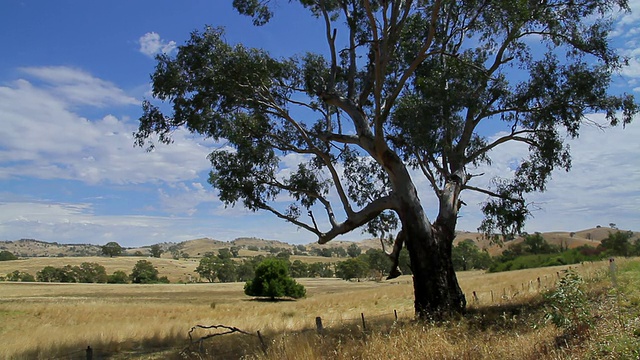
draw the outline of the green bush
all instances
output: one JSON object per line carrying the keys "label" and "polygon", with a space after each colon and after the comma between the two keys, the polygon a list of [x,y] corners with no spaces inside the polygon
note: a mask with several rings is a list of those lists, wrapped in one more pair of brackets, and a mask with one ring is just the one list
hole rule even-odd
{"label": "green bush", "polygon": [[1,250],[3,251],[0,251],[0,261],[5,261],[16,260],[19,258],[10,252],[5,250]]}
{"label": "green bush", "polygon": [[129,277],[124,271],[118,270],[113,273],[113,274],[108,276],[108,278],[107,282],[110,284],[125,284],[129,282]]}
{"label": "green bush", "polygon": [[244,289],[245,294],[250,296],[267,297],[273,300],[283,297],[300,298],[306,296],[306,291],[302,285],[298,284],[295,280],[290,277],[288,267],[286,262],[282,260],[271,258],[266,259],[257,266],[254,279],[246,282]]}
{"label": "green bush", "polygon": [[568,270],[564,276],[559,281],[556,289],[550,291],[544,295],[548,305],[546,318],[559,328],[564,329],[568,334],[576,336],[583,336],[587,334],[592,325],[592,317],[589,309],[587,296],[582,287],[584,282],[582,278],[572,270]]}
{"label": "green bush", "polygon": [[145,284],[157,283],[159,279],[158,278],[158,271],[153,265],[150,261],[144,260],[139,260],[134,266],[131,273],[130,277],[132,283]]}

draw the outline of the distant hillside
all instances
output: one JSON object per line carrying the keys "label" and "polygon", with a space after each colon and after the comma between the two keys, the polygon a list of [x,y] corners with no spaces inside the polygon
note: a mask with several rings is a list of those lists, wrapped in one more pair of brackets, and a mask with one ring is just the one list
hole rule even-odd
{"label": "distant hillside", "polygon": [[0,241],[0,250],[6,250],[20,257],[73,257],[96,256],[101,254],[101,247],[97,245],[85,244],[59,244],[55,242],[51,243],[32,239],[21,239],[16,241]]}
{"label": "distant hillside", "polygon": [[[573,232],[551,232],[541,233],[542,236],[548,243],[569,248],[575,248],[584,245],[595,247],[599,245],[602,240],[607,238],[610,233],[614,233],[619,230],[607,227],[597,227],[589,229]],[[454,242],[455,244],[466,239],[472,239],[481,249],[485,249],[493,256],[501,254],[509,245],[521,242],[525,239],[518,237],[510,241],[506,241],[501,245],[492,244],[488,239],[484,239],[482,234],[469,232],[459,232]],[[640,232],[635,232],[631,240],[632,242],[640,238]]]}
{"label": "distant hillside", "polygon": [[[157,243],[164,251],[162,258],[181,257],[198,258],[209,252],[215,253],[224,248],[238,247],[240,257],[268,254],[270,250],[277,249],[293,250],[302,246],[290,244],[280,241],[255,238],[238,238],[229,242],[206,238],[201,238],[177,243]],[[0,241],[0,250],[7,250],[22,258],[33,257],[76,257],[101,256],[101,246],[88,244],[61,244],[29,239],[22,239],[15,241]],[[587,245],[595,247],[612,232],[618,230],[606,227],[599,227],[575,232],[550,232],[541,234],[549,243],[571,248]],[[506,242],[501,246],[492,243],[477,232],[458,231],[454,244],[467,239],[473,240],[482,249],[486,249],[492,255],[498,255],[511,244],[523,241],[523,238],[519,238]],[[302,245],[306,252],[322,248],[335,248],[340,247],[345,249],[355,242],[335,240],[323,245],[312,243]],[[150,256],[150,246],[123,249],[125,256]],[[381,249],[380,239],[367,239],[355,243],[364,251],[372,248]],[[634,232],[633,240],[640,238],[640,232]]]}

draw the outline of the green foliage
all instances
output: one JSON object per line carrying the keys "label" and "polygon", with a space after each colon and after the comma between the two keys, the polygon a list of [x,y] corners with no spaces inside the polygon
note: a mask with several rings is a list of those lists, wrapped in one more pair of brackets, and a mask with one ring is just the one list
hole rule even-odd
{"label": "green foliage", "polygon": [[76,270],[78,282],[83,283],[107,283],[107,278],[106,269],[101,265],[97,263],[83,262]]}
{"label": "green foliage", "polygon": [[222,259],[218,264],[216,271],[218,280],[221,282],[234,282],[238,280],[237,270],[236,265],[231,259]]}
{"label": "green foliage", "polygon": [[489,272],[497,272],[533,268],[573,264],[579,263],[585,261],[594,261],[601,260],[603,256],[597,249],[586,246],[586,247],[571,249],[560,253],[550,254],[528,255],[510,256],[507,258],[498,257],[488,269]]}
{"label": "green foliage", "polygon": [[309,265],[299,260],[295,260],[290,266],[290,270],[291,274],[292,277],[297,278],[308,277],[309,275]]}
{"label": "green foliage", "polygon": [[150,252],[152,257],[156,258],[160,258],[162,254],[164,251],[159,244],[155,244],[150,247]]}
{"label": "green foliage", "polygon": [[334,276],[334,272],[330,263],[316,262],[318,263],[313,263],[309,264],[309,277],[315,277],[330,278]]}
{"label": "green foliage", "polygon": [[5,278],[6,281],[19,282],[35,282],[36,280],[34,276],[26,272],[23,272],[16,270],[8,274]]}
{"label": "green foliage", "polygon": [[131,282],[138,284],[150,284],[157,283],[159,279],[158,276],[159,272],[153,265],[150,261],[144,260],[139,260],[134,266],[130,275]]}
{"label": "green foliage", "polygon": [[458,243],[452,250],[452,258],[454,269],[457,271],[464,271],[472,269],[486,269],[492,264],[492,260],[489,254],[485,251],[481,251],[477,246],[474,241],[469,238]]}
{"label": "green foliage", "polygon": [[547,254],[560,252],[559,247],[554,245],[549,244],[542,236],[540,233],[536,233],[533,235],[525,235],[523,243],[523,252],[531,254]]}
{"label": "green foliage", "polygon": [[108,242],[108,243],[101,247],[102,253],[103,254],[112,257],[121,255],[123,251],[123,248],[116,242]]}
{"label": "green foliage", "polygon": [[636,249],[640,246],[637,239],[634,245],[630,241],[634,234],[630,231],[623,232],[621,231],[617,231],[614,233],[609,233],[608,237],[602,240],[598,248],[604,249],[607,255],[612,256],[623,256],[640,255],[640,253],[636,253]]}
{"label": "green foliage", "polygon": [[351,258],[344,261],[340,262],[336,265],[336,276],[342,279],[347,280],[354,279],[354,278],[358,279],[366,277],[369,271],[369,267],[367,263],[361,258]]}
{"label": "green foliage", "polygon": [[40,282],[52,282],[75,283],[106,283],[108,279],[105,268],[101,264],[95,263],[84,262],[79,266],[74,266],[68,265],[61,267],[46,266],[41,270],[36,273],[36,279]]}
{"label": "green foliage", "polygon": [[365,262],[368,264],[369,269],[381,275],[384,275],[388,273],[392,265],[392,261],[388,255],[383,251],[379,249],[368,249],[363,257]]}
{"label": "green foliage", "polygon": [[5,261],[16,260],[19,258],[12,253],[6,250],[2,250],[1,252],[0,250],[0,261]]}
{"label": "green foliage", "polygon": [[110,284],[124,284],[128,283],[130,279],[129,275],[126,274],[126,272],[120,270],[116,270],[113,274],[108,276],[107,282]]}
{"label": "green foliage", "polygon": [[544,296],[548,306],[546,318],[558,327],[566,330],[570,334],[578,336],[584,336],[589,330],[592,325],[593,319],[589,308],[587,296],[583,288],[584,281],[579,275],[572,270],[568,270],[564,276],[558,282],[556,289],[547,292]]}
{"label": "green foliage", "polygon": [[358,245],[354,243],[352,243],[347,249],[347,253],[351,258],[355,258],[359,256],[362,252],[362,251]]}
{"label": "green foliage", "polygon": [[233,258],[238,258],[239,256],[240,247],[236,246],[233,246],[229,249]]}
{"label": "green foliage", "polygon": [[[233,282],[238,280],[239,274],[238,266],[231,259],[231,252],[227,249],[220,249],[228,251],[222,253],[222,257],[220,253],[216,256],[212,254],[208,254],[202,258],[200,260],[199,264],[194,271],[210,282],[217,280],[221,282]],[[240,270],[243,277],[247,276],[247,269],[245,268]]]}
{"label": "green foliage", "polygon": [[230,259],[234,256],[233,255],[229,248],[222,248],[218,250],[218,255],[217,253],[218,258],[222,260],[226,259]]}
{"label": "green foliage", "polygon": [[289,270],[285,261],[269,258],[258,265],[256,269],[254,279],[247,281],[244,288],[245,294],[251,296],[268,297],[273,300],[280,297],[302,298],[306,295],[306,291],[303,286],[299,284],[289,276]]}

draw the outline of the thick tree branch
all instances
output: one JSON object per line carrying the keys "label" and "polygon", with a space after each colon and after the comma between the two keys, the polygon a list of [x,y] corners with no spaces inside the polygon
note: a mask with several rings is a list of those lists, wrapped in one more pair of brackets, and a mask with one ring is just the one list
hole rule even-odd
{"label": "thick tree branch", "polygon": [[532,129],[522,130],[513,132],[510,134],[502,137],[498,139],[492,143],[478,150],[467,157],[467,161],[470,162],[486,153],[501,144],[505,143],[509,141],[516,141],[525,143],[532,146],[537,146],[538,144],[532,139],[524,137],[518,136],[518,135],[535,133],[537,131]]}
{"label": "thick tree branch", "polygon": [[504,195],[485,189],[467,185],[463,185],[462,188],[464,190],[469,190],[479,192],[490,196],[507,200],[520,203],[524,203],[524,199],[516,198]]}
{"label": "thick tree branch", "polygon": [[324,244],[338,236],[349,232],[367,223],[376,217],[385,210],[395,209],[397,205],[394,197],[390,196],[385,196],[379,198],[368,204],[364,208],[348,217],[345,221],[331,228],[328,232],[319,234],[318,244]]}

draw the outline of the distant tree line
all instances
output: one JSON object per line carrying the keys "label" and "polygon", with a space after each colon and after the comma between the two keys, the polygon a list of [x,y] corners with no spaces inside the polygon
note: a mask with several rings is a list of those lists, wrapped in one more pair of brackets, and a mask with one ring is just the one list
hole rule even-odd
{"label": "distant tree line", "polygon": [[586,261],[596,261],[615,256],[640,256],[640,238],[632,242],[634,232],[617,230],[616,232],[610,233],[607,238],[602,240],[597,247],[586,245],[571,249],[561,245],[553,245],[545,241],[541,234],[526,235],[523,242],[510,245],[501,255],[494,258],[488,270],[492,272],[505,271],[539,267],[574,264]]}
{"label": "distant tree line", "polygon": [[[369,249],[364,253],[355,243],[346,248],[313,248],[308,252],[304,245],[297,245],[292,249],[268,246],[269,256],[260,255],[244,258],[239,257],[240,246],[220,249],[216,253],[210,252],[204,254],[195,270],[201,280],[211,282],[244,282],[254,279],[258,266],[267,259],[281,260],[292,278],[318,277],[328,278],[335,277],[347,280],[358,279],[380,279],[388,275],[391,265],[391,259],[380,249]],[[491,257],[486,250],[481,250],[472,239],[463,240],[452,248],[452,258],[455,271],[462,271],[476,269],[486,269],[490,272],[495,272],[549,266],[572,264],[584,261],[595,261],[614,256],[640,256],[640,239],[633,240],[634,232],[618,230],[612,233],[596,247],[585,245],[571,249],[562,245],[549,244],[540,233],[526,234],[522,242],[509,244],[500,256]],[[61,267],[47,266],[33,275],[26,272],[16,270],[0,278],[5,281],[83,283],[169,283],[166,277],[159,277],[158,271],[149,260],[139,260],[128,275],[125,271],[115,271],[112,275],[107,275],[104,267],[96,263],[85,262],[77,266],[68,265]],[[309,262],[298,259],[291,261],[290,256],[309,252],[313,255],[327,257],[349,257],[345,260],[337,262]],[[411,274],[411,267],[408,254],[404,248],[399,257],[399,269],[404,274]],[[108,256],[117,256],[122,253],[122,248],[116,243],[109,243],[103,247],[103,253]],[[16,260],[17,256],[3,249],[0,253],[0,261]],[[165,251],[158,245],[150,248],[151,256],[158,257]],[[185,254],[178,248],[170,248],[169,253]],[[252,250],[254,246],[248,246],[247,250]]]}
{"label": "distant tree line", "polygon": [[136,283],[141,284],[164,283],[169,283],[167,277],[159,277],[159,273],[152,263],[146,260],[139,260],[134,266],[130,274],[120,270],[116,271],[112,275],[107,275],[105,267],[97,263],[89,262],[84,262],[78,266],[67,265],[62,267],[47,266],[36,273],[35,277],[29,273],[16,270],[7,274],[4,278],[0,277],[0,280],[28,282],[36,282],[83,283],[108,283],[115,284]]}

